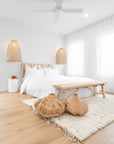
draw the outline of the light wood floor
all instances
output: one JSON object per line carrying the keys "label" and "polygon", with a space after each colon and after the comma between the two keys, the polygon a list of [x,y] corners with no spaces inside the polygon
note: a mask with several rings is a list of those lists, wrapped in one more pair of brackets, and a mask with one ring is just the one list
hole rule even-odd
{"label": "light wood floor", "polygon": [[[23,104],[21,102],[22,100],[31,98],[33,97],[25,95],[21,95],[18,93],[10,94],[12,93],[0,93],[0,144],[69,144],[74,143],[76,144],[76,142],[71,142],[66,139],[69,137],[64,137],[64,132],[62,131],[58,131],[56,127],[53,124],[49,125],[43,120],[40,119],[33,111]],[[85,143],[83,144],[114,144],[114,121],[102,130],[96,133],[83,142]]]}

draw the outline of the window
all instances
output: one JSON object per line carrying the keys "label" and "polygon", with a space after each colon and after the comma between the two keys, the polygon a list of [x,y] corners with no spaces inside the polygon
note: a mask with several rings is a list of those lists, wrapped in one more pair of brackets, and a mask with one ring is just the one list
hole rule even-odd
{"label": "window", "polygon": [[98,57],[97,64],[97,72],[99,76],[113,76],[114,74],[114,33],[109,33],[111,34],[106,34],[100,37],[98,41],[97,52]]}
{"label": "window", "polygon": [[79,76],[84,74],[84,52],[83,41],[76,41],[78,42],[71,43],[69,44],[68,49],[68,71],[67,69],[68,75],[79,75]]}

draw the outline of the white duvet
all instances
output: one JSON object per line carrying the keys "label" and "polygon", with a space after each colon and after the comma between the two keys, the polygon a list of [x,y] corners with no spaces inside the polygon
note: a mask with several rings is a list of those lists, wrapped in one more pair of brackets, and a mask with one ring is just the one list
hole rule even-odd
{"label": "white duvet", "polygon": [[[42,98],[47,96],[51,93],[55,93],[57,95],[58,90],[52,86],[55,84],[72,83],[80,82],[84,82],[93,81],[92,79],[81,77],[72,77],[60,75],[52,75],[54,76],[49,75],[45,75],[40,77],[38,76],[31,76],[26,78],[23,82],[21,86],[20,93],[20,94],[27,93],[29,95],[31,95],[38,98]],[[78,94],[81,94],[81,98],[83,95],[83,97],[92,95],[92,92],[91,91],[86,89],[81,89],[83,90],[80,90]]]}

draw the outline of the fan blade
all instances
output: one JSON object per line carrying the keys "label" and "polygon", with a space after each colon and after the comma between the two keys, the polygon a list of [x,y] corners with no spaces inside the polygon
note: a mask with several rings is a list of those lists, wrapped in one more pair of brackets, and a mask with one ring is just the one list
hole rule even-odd
{"label": "fan blade", "polygon": [[32,11],[37,12],[53,12],[53,10],[49,9],[35,9]]}
{"label": "fan blade", "polygon": [[15,22],[15,18],[12,17],[0,16],[0,24],[1,22],[6,23],[14,23]]}
{"label": "fan blade", "polygon": [[63,0],[55,0],[57,7],[57,8],[61,9],[62,8],[62,4]]}
{"label": "fan blade", "polygon": [[83,9],[79,8],[81,9],[76,8],[78,9],[63,9],[61,10],[65,13],[82,13],[83,11]]}

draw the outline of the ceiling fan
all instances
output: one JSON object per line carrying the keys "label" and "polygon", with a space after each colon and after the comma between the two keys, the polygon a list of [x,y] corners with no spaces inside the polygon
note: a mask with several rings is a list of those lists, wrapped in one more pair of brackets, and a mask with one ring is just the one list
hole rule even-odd
{"label": "ceiling fan", "polygon": [[[57,21],[62,14],[65,13],[83,13],[84,11],[84,9],[82,8],[76,8],[72,9],[74,8],[68,9],[64,9],[62,8],[63,0],[55,0],[56,4],[56,5],[57,6],[52,9],[36,9],[33,11],[38,12],[53,12],[55,15],[55,21]],[[86,15],[87,17],[87,12]]]}

